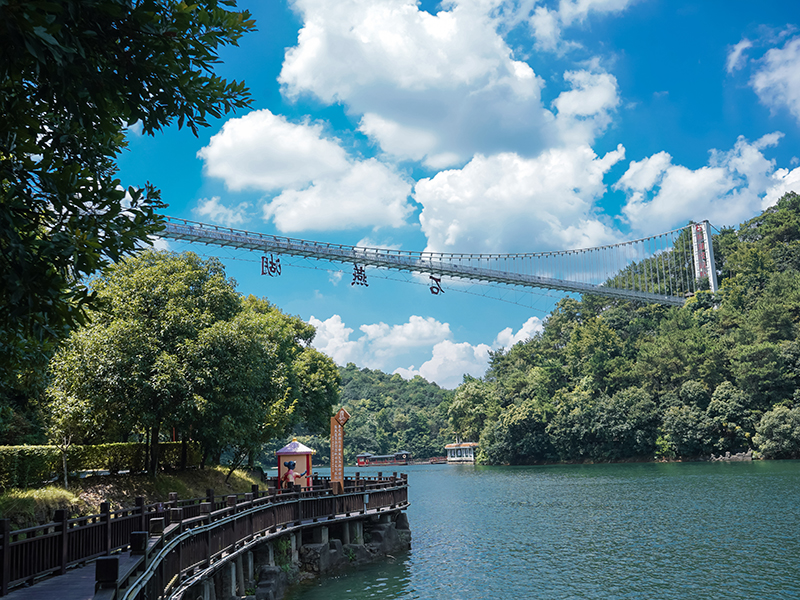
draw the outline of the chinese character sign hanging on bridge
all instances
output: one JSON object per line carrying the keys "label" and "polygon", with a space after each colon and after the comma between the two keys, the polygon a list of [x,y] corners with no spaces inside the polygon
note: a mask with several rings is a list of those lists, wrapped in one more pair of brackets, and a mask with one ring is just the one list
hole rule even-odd
{"label": "chinese character sign hanging on bridge", "polygon": [[356,264],[354,264],[353,273],[353,280],[350,285],[359,285],[368,286],[366,273],[364,267],[360,267]]}
{"label": "chinese character sign hanging on bridge", "polygon": [[270,254],[269,257],[265,256],[262,257],[262,275],[277,276],[281,275],[281,269],[280,258],[275,259],[274,255]]}
{"label": "chinese character sign hanging on bridge", "polygon": [[441,286],[441,278],[437,278],[430,274],[430,279],[432,282],[430,286],[430,290],[433,295],[437,295],[444,292]]}

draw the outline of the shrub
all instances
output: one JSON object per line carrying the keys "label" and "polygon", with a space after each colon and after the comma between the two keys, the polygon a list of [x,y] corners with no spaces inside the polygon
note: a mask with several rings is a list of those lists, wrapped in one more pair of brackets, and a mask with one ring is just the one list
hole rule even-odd
{"label": "shrub", "polygon": [[[0,446],[0,489],[21,488],[26,489],[54,479],[62,471],[61,451],[55,446]],[[146,447],[141,443],[112,443],[87,446],[74,445],[69,448],[67,455],[67,467],[70,472],[94,470],[107,470],[114,474],[122,470],[139,471],[144,467]],[[169,468],[178,469],[181,463],[181,442],[166,442],[159,445],[162,466]],[[188,444],[187,466],[193,467],[199,465],[201,458],[199,445],[193,442]]]}
{"label": "shrub", "polygon": [[784,406],[779,406],[764,414],[756,430],[754,442],[763,456],[767,458],[800,458],[800,407],[790,409]]}

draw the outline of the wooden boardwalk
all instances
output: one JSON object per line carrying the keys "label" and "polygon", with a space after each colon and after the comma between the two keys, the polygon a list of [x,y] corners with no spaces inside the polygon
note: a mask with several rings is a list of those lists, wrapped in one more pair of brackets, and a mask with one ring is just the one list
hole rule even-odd
{"label": "wooden boardwalk", "polygon": [[[221,504],[210,493],[211,502],[191,502],[177,507],[177,494],[170,508],[146,511],[143,502],[137,502],[137,509],[120,511],[119,516],[108,510],[82,525],[87,517],[45,524],[40,535],[32,535],[33,529],[8,532],[8,521],[3,519],[0,543],[0,560],[3,570],[2,584],[7,597],[13,600],[94,600],[98,598],[114,599],[131,584],[136,588],[128,590],[137,600],[168,595],[199,572],[231,559],[251,546],[273,537],[325,524],[364,518],[389,510],[404,510],[408,505],[408,483],[405,475],[384,477],[379,473],[377,478],[357,478],[338,494],[334,494],[328,482],[316,489],[260,493],[255,489],[240,502],[237,495],[228,495]],[[115,543],[115,526],[127,524],[131,531],[127,546]],[[75,551],[75,540],[89,540],[82,560]],[[104,553],[97,553],[96,537],[106,549]],[[145,522],[150,528],[133,529]],[[103,535],[78,536],[87,532]],[[48,576],[59,571],[65,574]]]}
{"label": "wooden boardwalk", "polygon": [[6,596],[9,600],[92,600],[95,592],[95,564],[92,562],[84,566],[71,569],[64,575],[51,577],[37,582],[31,586],[12,589]]}

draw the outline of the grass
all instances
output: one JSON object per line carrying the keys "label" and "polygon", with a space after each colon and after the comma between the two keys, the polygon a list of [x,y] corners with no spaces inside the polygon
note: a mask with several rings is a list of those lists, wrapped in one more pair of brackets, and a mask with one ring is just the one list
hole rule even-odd
{"label": "grass", "polygon": [[85,510],[89,508],[83,505],[79,497],[75,493],[56,486],[48,486],[43,488],[28,490],[12,490],[0,495],[0,517],[11,519],[11,529],[19,529],[32,526],[41,523],[52,521],[56,509]]}
{"label": "grass", "polygon": [[144,474],[126,475],[103,475],[71,480],[69,491],[53,485],[33,490],[9,490],[0,496],[0,518],[10,518],[12,529],[19,529],[52,521],[55,509],[69,509],[72,517],[82,516],[99,513],[101,502],[109,502],[112,510],[134,506],[136,496],[143,496],[146,504],[168,501],[170,492],[177,492],[180,499],[205,497],[207,489],[213,488],[216,495],[250,492],[252,484],[264,485],[244,470],[236,470],[225,483],[227,468],[219,466],[201,470],[195,469],[178,472],[164,472],[155,477]]}

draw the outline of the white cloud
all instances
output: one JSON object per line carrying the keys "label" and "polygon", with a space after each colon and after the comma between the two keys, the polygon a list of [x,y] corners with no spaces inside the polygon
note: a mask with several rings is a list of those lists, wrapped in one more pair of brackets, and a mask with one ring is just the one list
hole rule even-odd
{"label": "white cloud", "polygon": [[562,41],[562,30],[577,23],[583,23],[592,13],[598,15],[622,12],[637,0],[560,0],[557,10],[549,9],[543,6],[537,6],[530,18],[529,23],[536,40],[536,48],[540,50],[561,52],[579,46],[576,42]]}
{"label": "white cloud", "polygon": [[726,152],[711,150],[708,165],[693,170],[681,165],[672,165],[672,158],[666,151],[632,163],[613,188],[627,191],[628,197],[623,213],[635,230],[644,234],[654,233],[685,224],[691,220],[709,220],[717,226],[735,225],[759,211],[764,203],[775,203],[781,190],[793,185],[797,174],[783,170],[775,171],[775,162],[764,157],[762,149],[777,145],[783,134],[777,132],[766,135],[751,143],[741,136],[732,149]]}
{"label": "white cloud", "polygon": [[777,169],[772,176],[772,184],[765,194],[760,207],[762,210],[774,205],[786,193],[792,191],[800,194],[800,167],[790,170],[785,168]]}
{"label": "white cloud", "polygon": [[598,133],[602,132],[611,121],[611,113],[619,104],[616,79],[613,75],[598,70],[597,65],[592,65],[589,70],[571,71],[564,73],[564,78],[573,88],[562,93],[552,102],[557,111],[556,122],[561,134],[561,142],[572,145],[590,144]]}
{"label": "white cloud", "polygon": [[386,241],[381,242],[373,239],[369,237],[364,237],[355,244],[356,247],[373,249],[400,250],[401,248],[401,244],[397,244]]}
{"label": "white cloud", "polygon": [[800,124],[800,37],[794,37],[781,48],[771,48],[760,61],[760,67],[751,78],[750,83],[759,97],[760,101],[772,110],[787,108]]}
{"label": "white cloud", "polygon": [[264,206],[264,219],[273,219],[280,231],[293,232],[314,229],[326,231],[359,227],[399,227],[405,224],[407,216],[414,210],[407,200],[411,190],[411,183],[391,167],[380,162],[375,158],[355,162],[338,177],[318,179],[306,189],[287,189]]}
{"label": "white cloud", "polygon": [[452,336],[449,324],[440,322],[433,318],[412,315],[406,323],[391,325],[384,323],[364,324],[359,327],[361,335],[354,339],[350,339],[355,330],[345,326],[339,315],[334,315],[324,322],[312,316],[308,322],[318,330],[312,345],[342,365],[352,362],[371,368],[391,370],[400,358],[416,351],[425,351]]}
{"label": "white cloud", "polygon": [[435,135],[427,131],[410,127],[406,127],[398,123],[383,118],[377,114],[369,113],[363,116],[358,129],[369,137],[380,141],[382,150],[400,159],[421,160],[437,145],[437,139]]}
{"label": "white cloud", "polygon": [[198,152],[198,157],[205,161],[204,170],[207,175],[223,179],[230,190],[254,189],[266,191],[290,187],[304,186],[317,179],[337,176],[347,171],[350,165],[346,152],[336,141],[323,137],[323,126],[319,123],[292,123],[282,116],[274,114],[265,109],[252,112],[242,117],[230,119],[223,126],[220,132],[212,137],[208,145]]}
{"label": "white cloud", "polygon": [[240,226],[249,219],[248,212],[250,205],[245,202],[239,204],[234,207],[227,207],[222,204],[219,197],[216,196],[209,199],[203,199],[199,200],[198,205],[193,211],[198,216],[213,223],[230,227]]}
{"label": "white cloud", "polygon": [[409,349],[430,346],[451,336],[449,324],[439,322],[431,317],[424,318],[419,316],[412,315],[407,323],[392,326],[382,323],[361,326],[360,330],[364,333],[371,352],[378,358],[399,354]]}
{"label": "white cloud", "polygon": [[139,137],[143,135],[143,124],[141,120],[137,120],[137,121],[133,123],[126,126],[126,130],[135,136]]}
{"label": "white cloud", "polygon": [[[205,161],[205,174],[223,179],[228,187],[233,190],[254,189],[266,192],[283,190],[265,205],[262,212],[265,219],[273,219],[277,228],[285,233],[316,229],[332,230],[359,227],[402,226],[413,209],[408,200],[412,183],[393,167],[372,159],[360,160],[350,157],[337,140],[324,137],[322,124],[306,122],[297,124],[267,110],[260,110],[226,122],[221,131],[197,155]],[[222,218],[237,219],[240,213],[224,215],[218,202],[202,207]]]}
{"label": "white cloud", "polygon": [[[449,324],[440,322],[433,318],[412,315],[406,323],[391,325],[384,323],[360,325],[361,335],[353,340],[354,329],[345,326],[339,315],[334,315],[324,322],[312,316],[308,322],[315,327],[317,332],[313,343],[314,347],[331,357],[337,364],[344,365],[351,362],[370,368],[375,368],[400,374],[408,379],[418,375],[443,387],[453,388],[460,384],[465,373],[481,378],[488,367],[490,346],[482,343],[474,345],[467,342],[453,342]],[[515,343],[529,338],[542,329],[542,321],[535,316],[526,321],[515,334],[510,327],[499,332],[494,343],[494,348],[509,347]],[[422,362],[420,367],[395,367],[411,354],[431,357]]]}
{"label": "white cloud", "polygon": [[525,341],[533,337],[535,334],[543,331],[544,327],[543,321],[537,317],[530,317],[523,325],[517,333],[514,333],[511,327],[506,328],[498,334],[493,344],[493,348],[509,348],[520,342]]}
{"label": "white cloud", "polygon": [[420,216],[422,230],[428,238],[427,250],[445,252],[485,252],[532,251],[593,246],[614,241],[615,233],[594,215],[594,201],[605,192],[603,177],[613,165],[624,157],[624,147],[599,158],[588,145],[547,151],[534,159],[526,159],[514,154],[506,153],[488,157],[478,155],[462,169],[443,171],[432,178],[420,180],[415,187],[415,197],[424,207]]}
{"label": "white cloud", "polygon": [[296,46],[287,50],[279,80],[285,95],[292,99],[309,93],[326,103],[342,102],[350,113],[363,116],[360,129],[382,147],[383,151],[403,159],[419,160],[426,156],[429,167],[440,168],[468,160],[474,153],[506,151],[539,152],[555,134],[551,129],[552,115],[541,106],[540,95],[543,82],[526,63],[514,59],[510,48],[497,31],[498,23],[492,13],[501,1],[455,1],[434,15],[419,9],[415,0],[345,0],[333,3],[325,0],[295,0],[294,5],[304,22]]}
{"label": "white cloud", "polygon": [[152,243],[152,248],[156,250],[163,251],[171,251],[172,249],[169,241],[165,238],[153,236],[148,237]]}
{"label": "white cloud", "polygon": [[423,363],[418,371],[413,367],[396,369],[393,373],[398,373],[406,379],[410,379],[417,374],[430,381],[434,381],[443,388],[452,389],[458,386],[462,382],[464,373],[477,377],[482,377],[488,366],[490,347],[485,344],[472,345],[466,342],[460,343],[444,340],[433,347],[431,359]]}
{"label": "white cloud", "polygon": [[744,67],[746,60],[745,51],[753,47],[753,43],[749,39],[743,38],[740,42],[730,48],[726,62],[726,69],[729,74]]}
{"label": "white cloud", "polygon": [[349,339],[354,329],[346,327],[339,315],[334,315],[323,322],[312,315],[308,323],[315,327],[316,333],[312,343],[313,347],[330,357],[339,365],[345,365],[350,362],[356,362],[360,364],[363,352],[362,345],[357,341]]}

